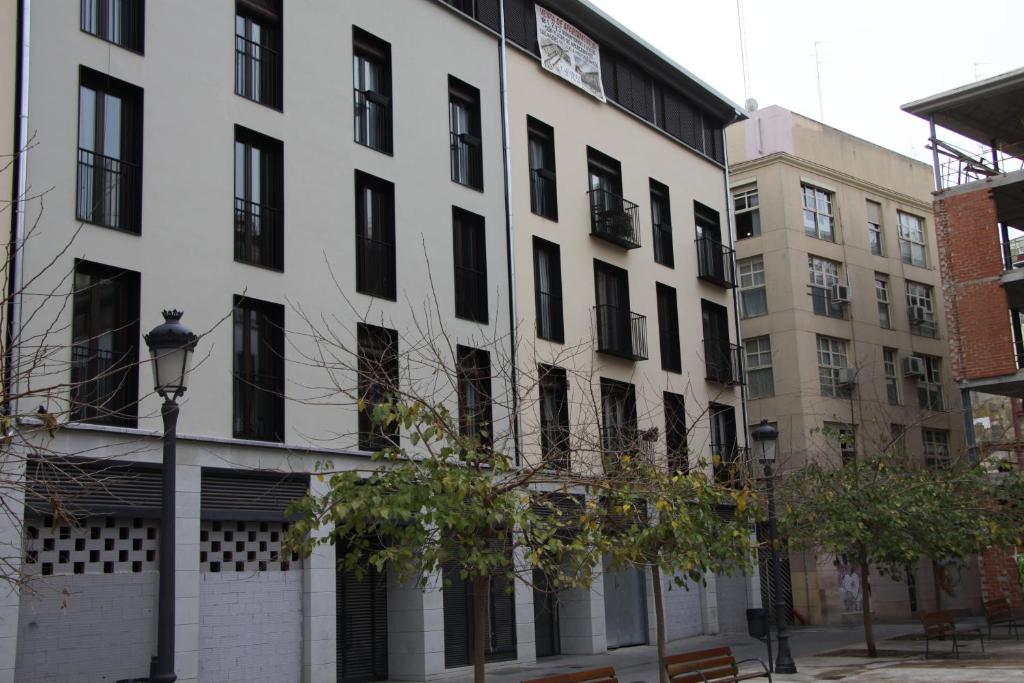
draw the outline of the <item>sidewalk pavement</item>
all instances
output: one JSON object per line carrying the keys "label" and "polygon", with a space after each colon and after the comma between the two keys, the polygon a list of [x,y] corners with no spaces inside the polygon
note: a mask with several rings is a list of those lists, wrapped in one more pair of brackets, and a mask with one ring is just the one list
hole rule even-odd
{"label": "sidewalk pavement", "polygon": [[[848,683],[1024,683],[1024,640],[1013,640],[1002,628],[991,641],[986,638],[984,654],[975,639],[961,645],[961,659],[955,659],[951,653],[951,642],[932,642],[930,659],[924,660],[924,645],[919,624],[876,624],[876,636],[880,657],[873,659],[866,657],[862,628],[857,625],[799,627],[791,630],[790,644],[799,673],[773,676],[776,682],[842,681]],[[522,680],[613,665],[620,683],[659,683],[656,646],[650,645],[617,649],[601,655],[567,655],[541,659],[534,665],[510,665],[487,670],[488,683],[517,683]],[[729,645],[738,659],[755,658],[766,660],[766,646],[740,632],[673,640],[667,645],[670,653]],[[446,680],[457,682],[473,680],[470,674]]]}

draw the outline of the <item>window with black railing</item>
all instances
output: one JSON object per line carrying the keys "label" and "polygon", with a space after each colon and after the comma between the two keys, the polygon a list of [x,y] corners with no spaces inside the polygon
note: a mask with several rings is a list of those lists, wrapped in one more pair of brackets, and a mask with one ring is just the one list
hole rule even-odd
{"label": "window with black railing", "polygon": [[561,343],[564,342],[564,330],[560,254],[559,245],[534,236],[533,241],[535,300],[537,334],[540,338]]}
{"label": "window with black railing", "polygon": [[71,362],[71,414],[73,420],[123,427],[137,427],[139,311],[139,273],[79,260],[75,262]]}
{"label": "window with black railing", "polygon": [[459,345],[456,350],[457,356],[457,378],[459,405],[460,435],[476,438],[481,446],[488,447],[493,443],[493,428],[491,382],[491,366],[488,351]]}
{"label": "window with black railing", "polygon": [[723,384],[742,384],[742,368],[740,347],[730,342],[728,311],[725,307],[702,299],[702,322],[704,337],[703,342],[706,379]]}
{"label": "window with black railing", "polygon": [[637,424],[637,415],[635,389],[633,384],[609,379],[600,377],[602,423],[601,427],[602,447],[605,455],[606,467],[618,464],[620,458],[625,455],[634,456],[639,449],[639,432]]}
{"label": "window with black railing", "polygon": [[663,392],[667,463],[670,471],[685,473],[689,471],[686,418],[684,396],[669,392]]}
{"label": "window with black railing", "polygon": [[478,89],[449,75],[449,114],[451,178],[454,182],[480,190],[483,188],[482,141],[481,136],[480,93]]}
{"label": "window with black railing", "polygon": [[358,446],[360,450],[377,452],[398,444],[399,425],[397,421],[385,423],[373,421],[375,408],[393,397],[399,386],[398,336],[396,330],[359,323],[357,331],[357,363],[359,404],[358,429]]}
{"label": "window with black railing", "polygon": [[82,221],[134,233],[141,232],[142,168],[142,119],[143,91],[139,88],[81,66],[79,97],[79,137],[77,159],[76,215]]}
{"label": "window with black railing", "polygon": [[627,249],[633,249],[641,246],[637,229],[639,214],[638,205],[610,191],[602,189],[593,189],[589,192],[591,211],[591,234],[595,236]]}
{"label": "window with black railing", "polygon": [[606,304],[600,304],[595,307],[598,343],[598,351],[632,360],[644,360],[648,358],[646,327],[646,316],[631,311],[627,309]]}
{"label": "window with black railing", "polygon": [[676,289],[656,282],[656,293],[658,314],[659,340],[662,369],[676,373],[682,372],[679,326]]}
{"label": "window with black railing", "polygon": [[553,128],[531,117],[527,117],[528,147],[528,160],[530,172],[530,189],[531,211],[536,214],[555,221],[558,221],[557,193],[554,136]]}
{"label": "window with black railing", "polygon": [[284,306],[240,296],[236,296],[233,314],[233,437],[238,438],[282,442],[284,438]]}
{"label": "window with black railing", "polygon": [[354,99],[354,142],[388,154],[392,153],[391,61],[391,49],[390,44],[358,28],[353,27],[353,77]]}
{"label": "window with black railing", "polygon": [[357,292],[395,301],[397,295],[394,196],[394,187],[392,183],[357,170],[355,175],[356,275]]}
{"label": "window with black railing", "polygon": [[488,298],[485,230],[483,217],[453,206],[453,229],[455,292],[455,312],[457,317],[485,324],[488,322]]}
{"label": "window with black railing", "polygon": [[243,97],[278,110],[282,109],[283,75],[281,40],[281,0],[239,0],[236,4],[235,67],[235,93]]}
{"label": "window with black railing", "polygon": [[235,157],[234,254],[236,261],[278,270],[284,269],[283,212],[283,147],[281,142],[236,125]]}
{"label": "window with black railing", "polygon": [[696,201],[694,201],[694,212],[696,231],[696,245],[698,264],[698,278],[726,288],[735,287],[734,252],[723,240],[719,212]]}
{"label": "window with black railing", "polygon": [[106,41],[140,54],[144,52],[145,0],[80,0],[80,30]]}
{"label": "window with black railing", "polygon": [[539,376],[540,412],[540,434],[542,458],[546,466],[552,469],[566,471],[570,470],[570,435],[567,373],[564,369],[556,366],[540,365],[538,369]]}
{"label": "window with black railing", "polygon": [[738,487],[742,485],[743,475],[742,467],[744,463],[743,452],[739,445],[737,434],[735,409],[728,405],[713,403],[709,405],[710,431],[710,456],[714,477],[719,484]]}
{"label": "window with black railing", "polygon": [[672,231],[669,192],[668,187],[652,179],[650,185],[651,217],[652,217],[654,256],[656,262],[671,268],[674,267],[674,252],[672,238]]}

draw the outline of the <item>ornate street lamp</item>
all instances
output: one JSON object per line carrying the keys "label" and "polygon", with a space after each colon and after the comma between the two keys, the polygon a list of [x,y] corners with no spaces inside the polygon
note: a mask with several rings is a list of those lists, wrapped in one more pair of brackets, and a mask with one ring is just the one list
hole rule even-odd
{"label": "ornate street lamp", "polygon": [[769,424],[767,420],[762,420],[757,428],[752,430],[751,435],[760,448],[760,457],[764,471],[767,489],[769,520],[769,541],[771,549],[772,580],[778,648],[774,666],[774,673],[797,673],[796,666],[791,654],[788,641],[789,637],[786,622],[786,602],[782,591],[781,566],[777,540],[777,521],[774,496],[774,481],[772,468],[776,460],[779,431]]}
{"label": "ornate street lamp", "polygon": [[161,409],[163,424],[162,505],[159,553],[159,585],[157,655],[151,659],[150,682],[173,683],[176,679],[174,668],[175,589],[176,439],[176,426],[179,408],[177,400],[187,389],[192,355],[198,338],[180,322],[183,312],[175,310],[163,311],[165,321],[143,337],[151,353],[155,390],[164,400]]}

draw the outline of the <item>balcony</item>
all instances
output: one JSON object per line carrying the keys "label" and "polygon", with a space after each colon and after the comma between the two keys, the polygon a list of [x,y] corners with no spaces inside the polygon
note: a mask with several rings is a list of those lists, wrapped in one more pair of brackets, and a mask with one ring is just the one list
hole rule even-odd
{"label": "balcony", "polygon": [[731,344],[724,340],[716,339],[704,339],[704,346],[706,373],[706,380],[727,385],[739,385],[743,383],[742,360],[742,348],[737,345]]}
{"label": "balcony", "polygon": [[236,56],[235,93],[253,101],[278,110],[282,109],[282,78],[281,53],[264,44],[236,34]]}
{"label": "balcony", "polygon": [[483,190],[483,175],[481,139],[468,133],[450,133],[451,179],[455,182],[479,190]]}
{"label": "balcony", "polygon": [[605,304],[595,306],[597,330],[597,351],[635,361],[648,359],[646,324],[646,316],[638,314],[622,308]]}
{"label": "balcony", "polygon": [[135,233],[140,232],[141,168],[136,164],[80,148],[78,152],[77,195],[77,218],[86,222]]}
{"label": "balcony", "polygon": [[734,250],[718,241],[708,237],[700,237],[695,241],[698,261],[698,278],[725,288],[735,288],[734,255]]}
{"label": "balcony", "polygon": [[637,228],[639,221],[639,206],[607,190],[596,189],[589,191],[591,211],[591,235],[602,239],[625,249],[635,249],[641,246]]}
{"label": "balcony", "polygon": [[716,483],[733,488],[742,488],[744,479],[748,476],[749,458],[749,449],[735,444],[721,444],[711,443],[712,470]]}
{"label": "balcony", "polygon": [[283,243],[282,212],[278,209],[248,201],[242,198],[235,198],[235,260],[276,270],[283,270]]}
{"label": "balcony", "polygon": [[632,462],[650,465],[656,464],[655,447],[657,442],[658,428],[640,429],[635,425],[617,425],[602,428],[602,446],[604,453],[604,464],[606,471],[615,471],[623,466],[623,457],[629,457]]}

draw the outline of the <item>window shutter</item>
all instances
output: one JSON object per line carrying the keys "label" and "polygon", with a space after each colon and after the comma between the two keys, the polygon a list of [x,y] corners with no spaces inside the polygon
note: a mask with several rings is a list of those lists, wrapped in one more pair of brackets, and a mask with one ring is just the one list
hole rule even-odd
{"label": "window shutter", "polygon": [[201,478],[201,515],[203,519],[279,521],[286,519],[285,510],[290,503],[306,494],[309,484],[308,475],[254,473],[229,470],[212,470],[204,467]]}
{"label": "window shutter", "polygon": [[159,516],[162,496],[161,465],[145,463],[126,463],[69,458],[41,460],[33,458],[27,462],[25,507],[27,513],[50,515],[58,508],[62,513],[79,516],[127,515],[144,517]]}

